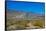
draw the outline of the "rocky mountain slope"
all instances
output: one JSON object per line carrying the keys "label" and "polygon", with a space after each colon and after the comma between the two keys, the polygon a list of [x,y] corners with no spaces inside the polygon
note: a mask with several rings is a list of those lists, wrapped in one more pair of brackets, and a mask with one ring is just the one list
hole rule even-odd
{"label": "rocky mountain slope", "polygon": [[7,30],[18,30],[31,29],[40,29],[45,27],[45,16],[42,14],[43,15],[39,14],[30,12],[26,12],[16,11],[7,11],[6,15],[7,21],[7,25],[6,23]]}

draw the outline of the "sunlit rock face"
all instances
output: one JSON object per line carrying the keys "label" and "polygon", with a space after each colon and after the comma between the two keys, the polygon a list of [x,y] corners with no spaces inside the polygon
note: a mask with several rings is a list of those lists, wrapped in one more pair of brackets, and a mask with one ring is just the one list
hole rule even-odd
{"label": "sunlit rock face", "polygon": [[16,18],[24,18],[25,14],[23,13],[21,14],[16,16]]}

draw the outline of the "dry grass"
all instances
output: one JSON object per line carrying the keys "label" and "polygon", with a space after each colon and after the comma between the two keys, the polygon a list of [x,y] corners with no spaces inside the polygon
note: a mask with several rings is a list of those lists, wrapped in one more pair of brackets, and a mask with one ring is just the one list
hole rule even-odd
{"label": "dry grass", "polygon": [[7,22],[7,28],[10,26],[15,25],[17,26],[13,26],[18,28],[14,28],[17,29],[26,29],[24,28],[29,26],[26,24],[30,23],[34,26],[38,26],[38,28],[41,27],[39,28],[44,28],[45,26],[44,21],[45,23],[45,21],[38,19],[40,20],[26,20],[14,21],[16,20],[12,21],[12,20]]}

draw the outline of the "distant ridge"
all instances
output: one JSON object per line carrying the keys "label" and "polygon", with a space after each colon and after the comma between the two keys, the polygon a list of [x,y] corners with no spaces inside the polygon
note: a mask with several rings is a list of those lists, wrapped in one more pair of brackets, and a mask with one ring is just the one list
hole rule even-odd
{"label": "distant ridge", "polygon": [[9,9],[6,11],[9,13],[22,13],[31,14],[35,15],[36,13],[36,15],[45,16],[45,14],[40,14],[30,11],[32,12],[26,12],[17,10],[13,10]]}
{"label": "distant ridge", "polygon": [[27,12],[17,11],[13,10],[9,10],[7,11],[8,15],[6,16],[16,19],[14,18],[19,19],[40,19],[46,16],[39,14],[31,12]]}

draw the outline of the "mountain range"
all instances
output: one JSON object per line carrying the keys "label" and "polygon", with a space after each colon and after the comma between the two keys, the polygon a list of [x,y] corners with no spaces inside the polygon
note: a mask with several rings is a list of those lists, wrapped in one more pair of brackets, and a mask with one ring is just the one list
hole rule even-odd
{"label": "mountain range", "polygon": [[7,15],[6,13],[8,20],[9,18],[12,19],[22,20],[21,19],[31,20],[34,19],[32,20],[37,19],[43,19],[45,15],[43,14],[39,14],[31,12],[25,12],[12,10],[10,11],[11,10],[7,10]]}

